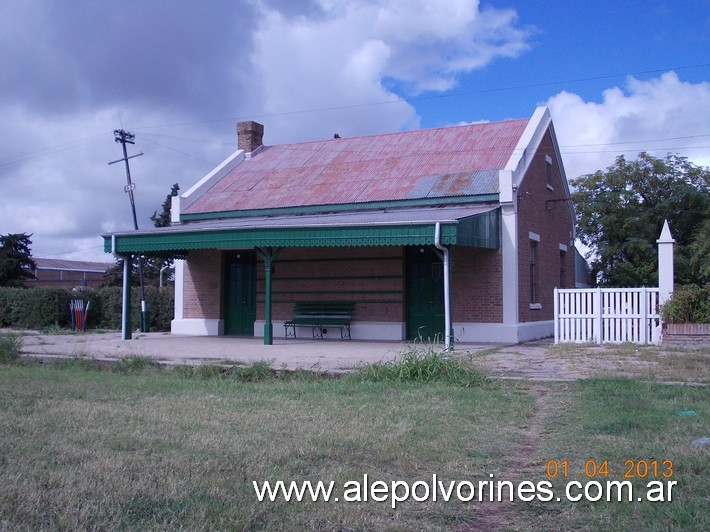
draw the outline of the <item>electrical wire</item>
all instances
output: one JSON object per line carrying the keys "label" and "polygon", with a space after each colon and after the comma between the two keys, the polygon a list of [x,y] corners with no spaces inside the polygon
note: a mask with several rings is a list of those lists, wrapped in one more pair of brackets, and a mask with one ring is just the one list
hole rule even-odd
{"label": "electrical wire", "polygon": [[[389,100],[316,108],[252,115],[250,119],[259,118],[259,119],[319,112],[343,110],[408,102],[416,102],[481,94],[534,88],[554,85],[580,83],[623,77],[656,74],[664,72],[709,67],[710,63],[688,65],[659,69],[646,70],[623,74],[613,74],[544,82],[447,93],[413,97],[406,100],[400,97]],[[24,163],[96,146],[108,141],[108,135],[97,135],[61,144],[45,149],[0,160],[0,169]],[[146,138],[145,136],[157,134],[146,133],[145,130],[225,122],[232,122],[246,119],[246,117],[231,117],[227,118],[132,127],[132,131],[143,131],[143,138],[161,147],[208,164],[215,164],[199,157]],[[710,135],[703,134],[684,137],[672,137],[647,141],[630,141],[584,145],[560,146],[561,150],[576,147],[605,147],[623,144],[635,144],[645,142],[654,142],[705,137]],[[637,151],[653,151],[687,149],[707,149],[706,145],[696,147],[681,147],[642,149]],[[574,152],[574,154],[589,153],[607,153],[607,150],[584,152]],[[165,138],[181,138],[164,135]]]}

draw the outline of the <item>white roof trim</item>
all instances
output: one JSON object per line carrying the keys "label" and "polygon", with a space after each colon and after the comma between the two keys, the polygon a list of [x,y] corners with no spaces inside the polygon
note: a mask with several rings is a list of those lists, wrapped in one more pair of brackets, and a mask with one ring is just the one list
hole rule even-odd
{"label": "white roof trim", "polygon": [[180,208],[183,209],[189,206],[206,192],[232,170],[245,160],[245,152],[242,150],[238,150],[233,153],[212,171],[201,179],[194,185],[184,193],[180,195]]}

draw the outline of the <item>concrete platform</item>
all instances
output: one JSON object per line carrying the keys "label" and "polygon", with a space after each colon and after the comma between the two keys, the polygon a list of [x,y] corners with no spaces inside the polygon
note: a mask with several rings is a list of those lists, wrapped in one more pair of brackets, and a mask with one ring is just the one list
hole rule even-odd
{"label": "concrete platform", "polygon": [[[133,355],[150,357],[163,364],[248,363],[265,360],[274,369],[300,369],[336,373],[347,371],[359,365],[393,360],[411,347],[410,343],[276,338],[272,346],[264,346],[262,338],[188,336],[165,333],[134,333],[132,340],[123,341],[119,332],[44,334],[34,331],[16,331],[0,329],[0,333],[15,333],[22,336],[22,354],[48,359],[59,357],[86,356],[102,361],[114,361],[125,356]],[[668,382],[710,383],[710,349],[665,352],[661,347],[572,345],[553,346],[551,339],[519,344],[456,344],[454,353],[490,375],[502,378],[525,379],[541,381],[568,381],[598,376],[628,376]],[[690,373],[671,361],[679,355],[692,358]]]}
{"label": "concrete platform", "polygon": [[222,361],[249,363],[257,361],[267,361],[274,368],[323,370],[329,371],[350,369],[360,364],[391,360],[406,349],[406,345],[395,342],[380,342],[307,339],[274,339],[274,345],[264,345],[261,338],[215,336],[217,337],[175,335],[164,333],[134,333],[132,340],[122,340],[120,333],[39,334],[35,332],[23,331],[22,352],[27,355],[40,356],[86,356],[101,360],[115,360],[121,357],[131,355],[147,356],[165,364],[198,364]]}

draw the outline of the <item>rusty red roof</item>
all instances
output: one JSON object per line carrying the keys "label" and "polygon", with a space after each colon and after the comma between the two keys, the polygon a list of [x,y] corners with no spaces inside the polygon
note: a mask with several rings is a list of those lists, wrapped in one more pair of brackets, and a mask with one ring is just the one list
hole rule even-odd
{"label": "rusty red roof", "polygon": [[530,119],[520,119],[458,126],[262,147],[246,160],[227,172],[210,188],[182,212],[188,214],[257,209],[477,195],[498,193],[498,170],[504,168]]}

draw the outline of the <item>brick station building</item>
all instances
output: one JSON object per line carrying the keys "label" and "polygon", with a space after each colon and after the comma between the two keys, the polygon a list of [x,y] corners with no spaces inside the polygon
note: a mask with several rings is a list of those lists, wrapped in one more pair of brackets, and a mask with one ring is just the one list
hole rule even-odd
{"label": "brick station building", "polygon": [[[574,212],[549,110],[540,107],[531,118],[269,146],[263,144],[264,126],[252,121],[237,124],[238,149],[210,173],[173,200],[172,227],[104,235],[106,251],[122,256],[159,252],[177,258],[174,334],[264,336],[265,344],[284,334],[282,323],[291,317],[296,301],[347,301],[353,303],[352,339],[404,340],[420,338],[444,338],[465,342],[517,342],[553,335],[553,288],[575,286]],[[325,337],[340,337],[336,330],[327,332]]]}

